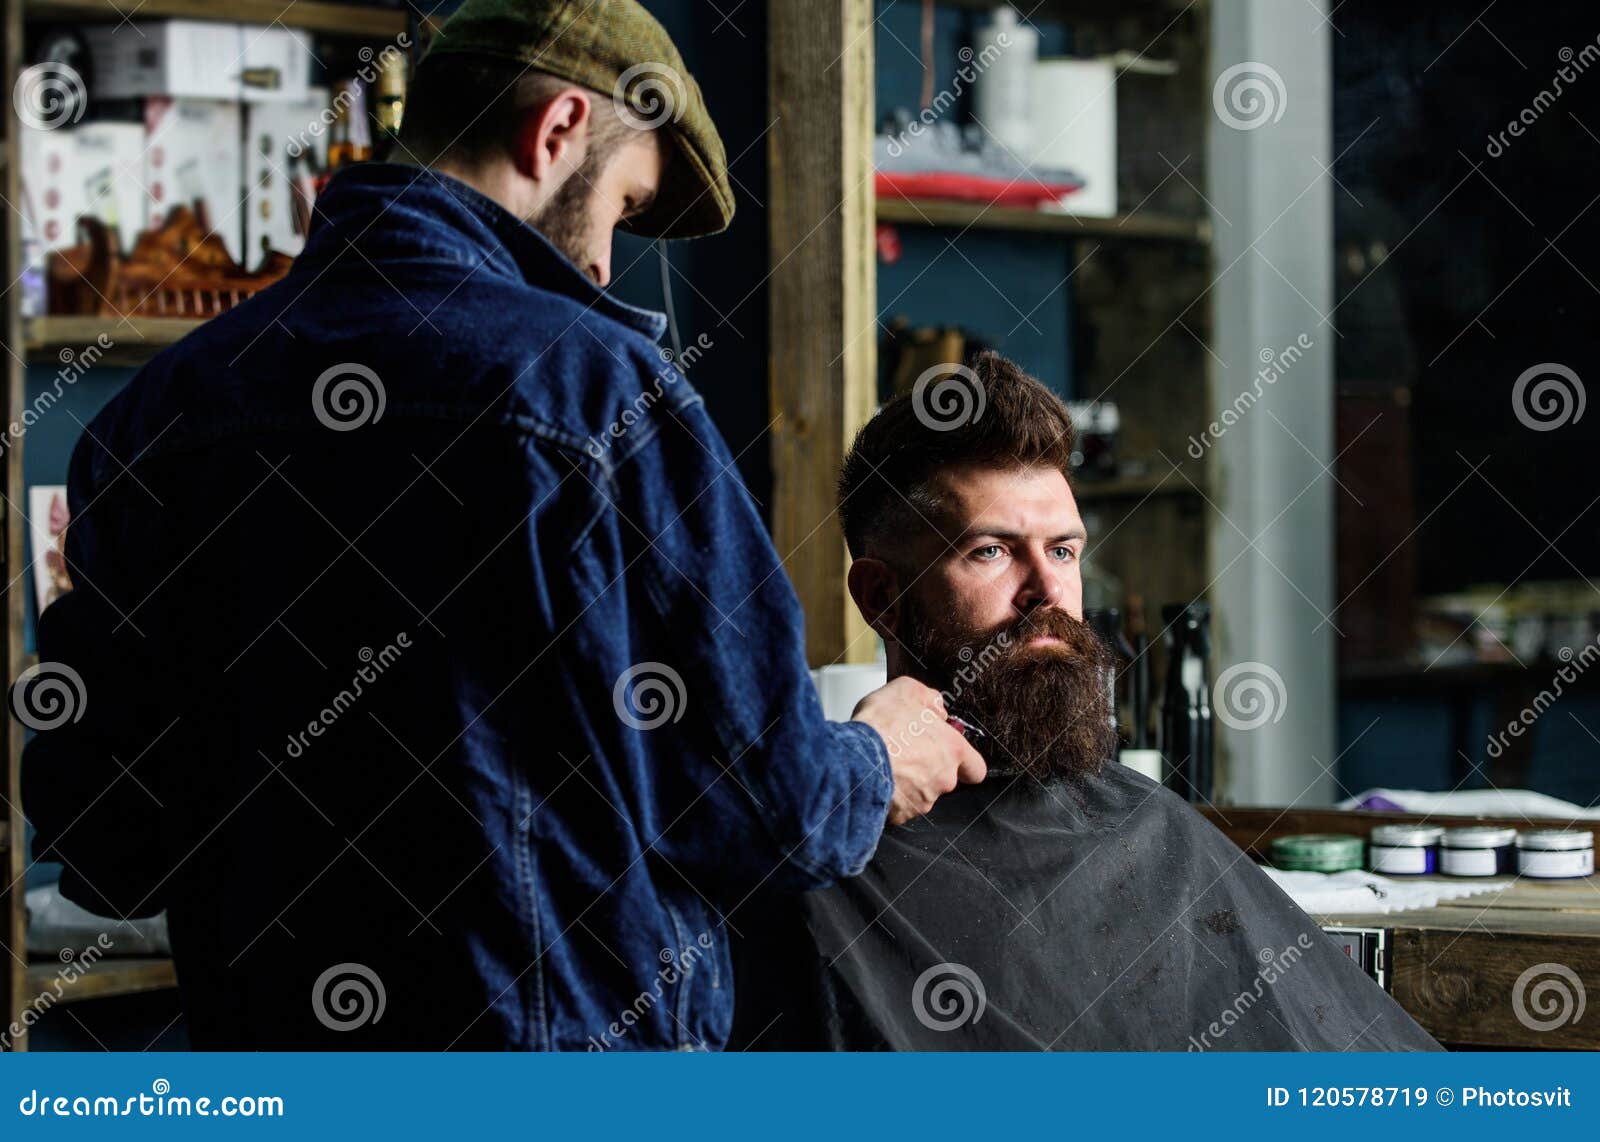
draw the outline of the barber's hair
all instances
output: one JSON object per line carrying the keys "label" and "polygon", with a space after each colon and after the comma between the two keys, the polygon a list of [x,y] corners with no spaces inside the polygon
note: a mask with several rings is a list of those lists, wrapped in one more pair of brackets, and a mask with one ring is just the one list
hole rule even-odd
{"label": "barber's hair", "polygon": [[[526,112],[551,100],[562,91],[579,85],[511,60],[461,53],[449,53],[426,57],[416,71],[407,100],[398,146],[391,158],[431,165],[445,159],[473,169],[511,154]],[[584,88],[592,96],[587,164],[595,169],[626,140],[649,129],[624,120],[610,94]]]}
{"label": "barber's hair", "polygon": [[845,461],[838,483],[839,512],[850,554],[855,558],[902,549],[907,535],[932,523],[941,507],[928,488],[939,469],[953,465],[981,465],[1010,470],[1033,468],[1056,469],[1070,480],[1074,435],[1067,408],[1051,391],[1012,362],[990,351],[972,359],[967,376],[955,369],[921,389],[892,399],[860,430]]}

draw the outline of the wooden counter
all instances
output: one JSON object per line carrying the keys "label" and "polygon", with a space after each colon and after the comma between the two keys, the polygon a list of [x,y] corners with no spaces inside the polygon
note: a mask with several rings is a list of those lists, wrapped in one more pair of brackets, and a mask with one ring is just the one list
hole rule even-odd
{"label": "wooden counter", "polygon": [[[1328,926],[1383,929],[1387,934],[1388,987],[1398,1002],[1426,1029],[1448,1047],[1600,1050],[1600,875],[1579,880],[1541,881],[1522,878],[1501,889],[1423,909],[1384,913],[1317,916],[1318,922]],[[1366,836],[1374,824],[1422,820],[1421,815],[1318,810],[1206,809],[1202,813],[1254,857],[1262,857],[1272,836],[1301,832],[1333,832]],[[1433,817],[1428,823],[1446,825],[1490,823],[1529,827],[1529,821]],[[1597,827],[1597,822],[1538,821],[1538,827]],[[1559,965],[1577,977],[1577,988],[1553,970],[1534,971],[1539,965]],[[1519,1018],[1513,998],[1523,974],[1523,1005],[1527,1019]],[[1569,997],[1568,1018],[1556,1020],[1561,992]],[[1541,1020],[1561,1025],[1538,1030]],[[1457,886],[1465,882],[1456,878],[1438,878]]]}
{"label": "wooden counter", "polygon": [[[1389,987],[1396,1000],[1426,1029],[1447,1046],[1552,1049],[1600,1049],[1600,1008],[1600,977],[1600,876],[1577,881],[1517,881],[1500,891],[1446,902],[1432,908],[1376,914],[1347,914],[1315,917],[1326,926],[1383,928],[1388,934]],[[1530,973],[1522,986],[1524,1008],[1532,1026],[1518,1016],[1512,999],[1525,972]],[[1541,964],[1561,965],[1576,976],[1578,987],[1554,971],[1532,971]],[[1558,1021],[1562,995],[1570,997],[1568,1010],[1578,1018]],[[1543,1020],[1562,1025],[1537,1029]],[[1550,981],[1548,993],[1539,992],[1542,981]]]}

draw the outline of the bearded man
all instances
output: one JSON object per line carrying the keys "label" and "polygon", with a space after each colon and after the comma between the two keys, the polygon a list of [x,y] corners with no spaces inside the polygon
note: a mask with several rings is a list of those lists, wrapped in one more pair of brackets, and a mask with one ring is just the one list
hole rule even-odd
{"label": "bearded man", "polygon": [[[1436,1050],[1438,1045],[1246,856],[1176,795],[1119,763],[1105,680],[1109,653],[1083,619],[1081,566],[1088,537],[1070,483],[1072,431],[1066,408],[1044,386],[998,355],[973,361],[966,407],[977,413],[956,424],[913,394],[890,402],[859,433],[839,480],[839,506],[852,562],[847,583],[859,610],[885,641],[889,678],[913,677],[939,690],[988,763],[988,779],[943,797],[925,818],[887,830],[864,874],[792,901],[769,900],[759,919],[743,919],[736,1045],[770,1049]],[[889,736],[890,752],[925,731],[921,718]]]}

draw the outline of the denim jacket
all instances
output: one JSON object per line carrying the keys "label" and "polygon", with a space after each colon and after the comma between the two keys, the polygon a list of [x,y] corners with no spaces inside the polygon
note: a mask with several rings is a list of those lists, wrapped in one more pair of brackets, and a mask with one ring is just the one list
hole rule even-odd
{"label": "denim jacket", "polygon": [[39,671],[12,700],[23,709],[53,673],[67,682],[70,716],[34,717],[23,777],[37,858],[63,862],[63,894],[106,916],[113,947],[123,919],[167,911],[192,1040],[198,1048],[719,1049],[733,1015],[728,936],[754,893],[814,888],[860,871],[874,851],[893,789],[885,743],[865,724],[827,722],[806,671],[801,610],[761,520],[699,395],[656,345],[665,319],[610,298],[532,229],[463,183],[416,168],[374,163],[341,173],[321,198],[309,243],[287,278],[158,355],[89,425],[71,460],[67,556],[76,587],[41,617]]}

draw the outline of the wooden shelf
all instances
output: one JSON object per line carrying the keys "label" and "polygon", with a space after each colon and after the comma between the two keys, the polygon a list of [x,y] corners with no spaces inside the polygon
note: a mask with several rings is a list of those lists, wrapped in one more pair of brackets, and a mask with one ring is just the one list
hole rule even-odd
{"label": "wooden shelf", "polygon": [[[174,963],[170,958],[129,958],[103,958],[86,967],[75,981],[63,987],[61,995],[54,1000],[57,1004],[115,997],[176,988],[177,978]],[[30,963],[27,970],[26,985],[29,995],[50,993],[53,997],[59,974],[65,965],[55,959]]]}
{"label": "wooden shelf", "polygon": [[96,343],[103,333],[113,348],[104,350],[102,359],[106,364],[124,365],[142,364],[164,348],[177,342],[204,323],[199,319],[50,316],[27,319],[25,323],[25,347],[29,364],[58,367],[68,362],[61,355],[65,350],[77,354]]}
{"label": "wooden shelf", "polygon": [[1018,232],[1041,232],[1081,238],[1128,238],[1206,244],[1210,241],[1210,222],[1205,219],[1192,219],[1141,212],[1109,218],[1099,218],[1014,207],[986,206],[982,204],[952,200],[881,198],[877,199],[877,221],[930,227],[991,229]]}
{"label": "wooden shelf", "polygon": [[208,19],[262,25],[274,25],[351,37],[394,38],[408,29],[407,12],[308,0],[285,3],[281,0],[230,0],[225,4],[212,0],[109,0],[26,0],[24,11],[27,18],[54,18],[77,21],[96,18],[116,22],[126,17],[139,21],[163,18]]}

